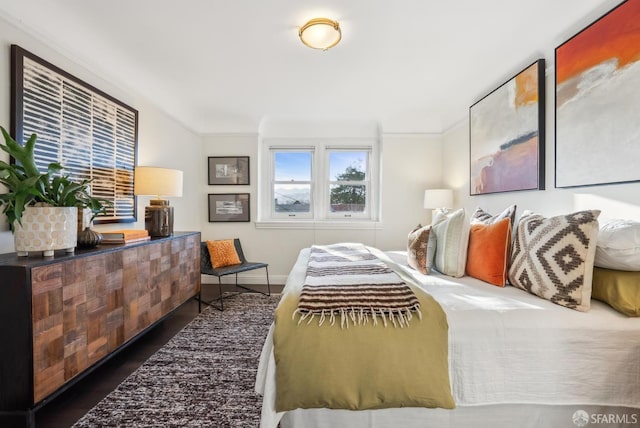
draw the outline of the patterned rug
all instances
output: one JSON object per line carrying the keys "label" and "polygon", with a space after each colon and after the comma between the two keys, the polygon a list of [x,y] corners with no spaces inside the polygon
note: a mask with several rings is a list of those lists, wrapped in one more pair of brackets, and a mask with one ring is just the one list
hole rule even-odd
{"label": "patterned rug", "polygon": [[269,297],[256,294],[239,294],[225,298],[225,311],[221,312],[211,308],[207,308],[75,424],[76,428],[101,427],[259,427],[261,407],[261,397],[254,392],[255,375],[262,346],[273,318],[273,312],[280,296],[276,295]]}

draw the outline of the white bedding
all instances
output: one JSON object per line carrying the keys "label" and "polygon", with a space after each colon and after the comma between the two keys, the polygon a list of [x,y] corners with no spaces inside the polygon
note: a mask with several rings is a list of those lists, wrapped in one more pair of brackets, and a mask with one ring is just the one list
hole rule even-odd
{"label": "white bedding", "polygon": [[[434,297],[446,312],[449,324],[449,346],[450,376],[457,409],[390,409],[352,412],[321,409],[289,411],[281,426],[316,427],[332,426],[367,427],[427,427],[479,425],[482,420],[490,421],[498,417],[496,411],[503,417],[513,416],[522,426],[537,426],[539,420],[568,422],[565,426],[572,426],[570,416],[577,410],[626,413],[624,421],[640,420],[640,318],[628,318],[600,302],[593,301],[589,312],[584,313],[562,307],[513,287],[500,288],[469,277],[452,278],[436,274],[423,275],[407,266],[405,252],[377,253],[407,281],[414,282]],[[283,415],[274,412],[275,388],[275,366],[271,330],[263,348],[255,389],[263,396],[261,428],[276,428]],[[303,250],[290,274],[283,293],[295,291],[302,287],[309,250]],[[521,415],[533,416],[528,425]],[[494,420],[486,426],[496,426]],[[488,418],[482,419],[483,411]]]}

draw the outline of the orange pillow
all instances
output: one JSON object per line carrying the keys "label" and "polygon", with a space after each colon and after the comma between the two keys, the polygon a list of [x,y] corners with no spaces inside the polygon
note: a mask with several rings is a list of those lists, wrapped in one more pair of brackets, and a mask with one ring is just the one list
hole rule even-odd
{"label": "orange pillow", "polygon": [[493,224],[473,224],[470,226],[466,272],[467,275],[504,288],[508,275],[508,265],[510,252],[511,236],[511,222],[509,218],[505,218]]}
{"label": "orange pillow", "polygon": [[236,251],[233,238],[226,240],[206,241],[213,268],[218,268],[241,263]]}

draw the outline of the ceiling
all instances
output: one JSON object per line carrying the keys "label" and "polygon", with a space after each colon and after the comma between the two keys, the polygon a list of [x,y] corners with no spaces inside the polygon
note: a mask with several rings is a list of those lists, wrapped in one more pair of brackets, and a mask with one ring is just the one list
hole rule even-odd
{"label": "ceiling", "polygon": [[[539,57],[546,57],[548,73],[553,70],[553,49],[587,24],[617,4],[621,0],[458,0],[446,1],[424,0],[253,0],[0,0],[0,15],[108,81],[138,93],[196,133],[257,132],[263,122],[271,120],[302,121],[373,120],[386,132],[412,132],[441,133],[466,118],[469,106]],[[297,28],[312,17],[323,16],[340,21],[343,37],[339,45],[325,52],[306,48],[297,37]]]}

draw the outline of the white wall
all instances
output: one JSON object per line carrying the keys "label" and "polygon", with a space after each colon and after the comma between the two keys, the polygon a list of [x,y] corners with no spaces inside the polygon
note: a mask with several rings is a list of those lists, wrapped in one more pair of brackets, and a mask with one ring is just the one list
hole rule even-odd
{"label": "white wall", "polygon": [[[187,129],[155,107],[124,84],[119,85],[106,81],[94,72],[88,70],[54,49],[0,18],[0,125],[9,130],[10,110],[10,44],[16,44],[131,106],[139,111],[138,164],[180,169],[184,171],[184,190],[182,198],[171,198],[171,203],[175,208],[175,230],[199,230],[202,222],[204,209],[199,187],[193,185],[202,181],[204,175],[200,152],[201,137]],[[149,197],[139,197],[138,202],[137,223],[102,225],[96,226],[97,230],[120,228],[144,228],[144,208],[148,203]],[[0,219],[0,254],[14,251],[13,238],[3,215]],[[1,151],[0,159],[8,161],[8,155]]]}
{"label": "white wall", "polygon": [[[301,249],[311,245],[349,241],[357,241],[383,249],[405,249],[407,235],[413,226],[428,221],[427,213],[422,206],[423,189],[442,186],[442,147],[440,136],[422,135],[382,134],[382,157],[381,214],[380,227],[375,229],[329,229],[325,227],[313,229],[274,229],[256,228],[257,208],[259,135],[239,134],[204,135],[202,157],[204,164],[208,156],[250,156],[251,185],[247,186],[208,186],[205,179],[201,179],[202,199],[206,199],[208,193],[221,193],[250,192],[251,223],[209,223],[205,220],[201,228],[203,239],[221,239],[240,238],[247,258],[270,263],[269,269],[274,283],[283,283]],[[244,282],[264,282],[263,274],[258,271],[244,274]],[[301,133],[313,137],[313,131],[308,128]],[[263,127],[264,133],[274,134]],[[341,127],[344,137],[347,132]]]}
{"label": "white wall", "polygon": [[[445,165],[443,179],[447,186],[455,189],[455,207],[464,207],[469,214],[479,206],[492,213],[496,213],[513,203],[518,205],[518,216],[526,209],[535,211],[548,216],[561,214],[583,209],[601,209],[600,222],[613,218],[629,218],[640,219],[640,183],[634,183],[573,188],[555,188],[554,176],[555,166],[555,124],[554,119],[555,81],[554,72],[555,48],[586,27],[621,1],[612,0],[604,2],[578,22],[568,23],[563,33],[557,35],[553,46],[541,46],[540,52],[532,53],[524,52],[521,65],[514,70],[495,70],[496,87],[539,57],[544,57],[546,61],[546,144],[545,175],[546,191],[523,191],[474,196],[469,196],[469,131],[468,110],[465,118],[457,125],[443,134],[443,153]],[[478,100],[496,88],[488,87],[484,93],[476,95]],[[628,161],[637,163],[639,159],[630,159]]]}
{"label": "white wall", "polygon": [[[300,250],[312,244],[345,241],[359,241],[385,249],[405,248],[407,232],[415,225],[429,220],[422,206],[423,189],[442,185],[442,148],[440,136],[406,134],[384,134],[374,126],[382,146],[381,219],[379,228],[362,230],[340,229],[257,229],[253,221],[256,219],[259,133],[273,135],[285,132],[314,137],[320,132],[330,135],[348,137],[372,133],[372,124],[353,123],[333,124],[328,128],[322,124],[285,124],[267,120],[255,134],[221,134],[200,136],[192,132],[152,105],[124,83],[119,84],[108,81],[99,75],[99,70],[88,70],[54,47],[49,46],[0,18],[0,124],[8,129],[10,112],[10,44],[17,44],[79,78],[139,110],[139,125],[138,164],[180,169],[184,171],[184,197],[170,199],[175,211],[175,230],[200,230],[204,239],[216,239],[238,237],[242,240],[248,258],[268,262],[274,283],[283,283]],[[249,155],[251,162],[251,184],[247,186],[207,186],[207,156],[222,156],[226,155]],[[207,193],[247,192],[251,194],[251,223],[208,223]],[[149,197],[138,197],[138,222],[131,224],[96,225],[97,230],[144,227],[144,208],[148,203]],[[0,253],[14,251],[13,238],[2,217],[0,223]],[[260,272],[246,274],[246,282],[263,282],[264,278]],[[0,158],[8,161],[8,155],[1,153]]]}

